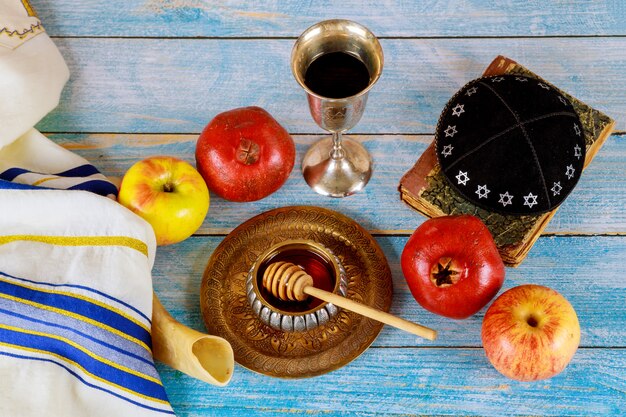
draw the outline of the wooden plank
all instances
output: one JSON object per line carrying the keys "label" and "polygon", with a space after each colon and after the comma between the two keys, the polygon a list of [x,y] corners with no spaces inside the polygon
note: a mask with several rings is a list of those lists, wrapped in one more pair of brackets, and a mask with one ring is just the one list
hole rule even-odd
{"label": "wooden plank", "polygon": [[[384,234],[411,233],[425,218],[400,201],[397,186],[402,175],[412,166],[431,140],[431,136],[394,135],[388,136],[358,136],[374,157],[375,171],[371,181],[363,192],[344,199],[325,198],[314,193],[305,183],[300,172],[301,159],[308,147],[320,137],[296,135],[297,151],[296,167],[285,185],[277,192],[261,201],[250,203],[236,203],[225,201],[212,193],[210,211],[199,233],[204,234],[227,233],[247,219],[268,209],[295,204],[322,206],[341,212],[353,218],[370,231]],[[568,234],[575,233],[626,233],[626,184],[623,180],[626,157],[626,142],[622,137],[612,136],[592,164],[582,177],[576,189],[559,210],[547,229],[548,233]],[[50,136],[53,140],[90,160],[107,175],[119,177],[135,162],[148,156],[160,154],[176,156],[195,164],[194,154],[197,135],[57,134]]]}
{"label": "wooden plank", "polygon": [[[56,41],[72,72],[72,78],[64,92],[61,105],[37,126],[47,132],[198,133],[215,114],[234,107],[258,105],[267,109],[292,133],[321,133],[310,117],[304,94],[294,80],[288,66],[293,39],[260,40],[198,39],[109,39],[61,38]],[[391,39],[382,41],[386,59],[383,77],[372,90],[363,119],[354,129],[354,133],[432,133],[444,105],[458,88],[481,74],[487,64],[498,54],[507,54],[561,88],[616,119],[618,130],[625,130],[626,106],[622,93],[626,88],[623,70],[626,65],[626,38],[513,38],[509,39]]]}
{"label": "wooden plank", "polygon": [[515,415],[543,415],[598,416],[621,415],[626,407],[626,356],[622,349],[580,349],[564,372],[552,379],[530,383],[523,383],[507,379],[492,368],[481,349],[371,348],[349,365],[331,373],[311,379],[283,380],[256,374],[237,366],[231,384],[225,388],[215,388],[159,364],[165,388],[178,416],[266,416],[289,415],[362,416],[458,415],[504,416]]}
{"label": "wooden plank", "polygon": [[441,0],[425,2],[399,1],[347,0],[339,3],[326,1],[306,2],[262,2],[230,1],[226,2],[191,0],[153,0],[129,2],[121,0],[102,2],[94,0],[70,1],[33,0],[33,4],[49,33],[58,36],[144,36],[167,37],[173,36],[246,37],[295,37],[307,27],[321,20],[339,17],[352,19],[363,23],[380,36],[412,37],[420,36],[518,36],[603,35],[620,35],[625,32],[626,12],[618,1],[569,2],[566,7],[557,2],[522,2],[511,0],[496,2],[481,0],[465,1],[461,0],[449,1]]}
{"label": "wooden plank", "polygon": [[[624,301],[626,282],[622,277],[626,276],[626,236],[595,236],[591,237],[556,237],[540,238],[523,264],[515,269],[507,268],[507,275],[503,290],[526,283],[546,285],[562,293],[571,303],[577,312],[581,326],[581,345],[591,347],[626,347],[626,330],[624,323],[626,308]],[[223,237],[219,236],[191,237],[178,245],[158,247],[154,276],[156,291],[165,306],[175,318],[196,329],[204,329],[199,306],[199,290],[203,272],[209,258]],[[484,310],[468,320],[453,320],[434,315],[421,308],[411,296],[400,268],[399,258],[408,237],[376,237],[389,262],[394,282],[393,314],[439,330],[439,338],[434,342],[423,340],[394,328],[385,327],[373,345],[379,347],[425,346],[464,347],[481,347],[480,330]]]}

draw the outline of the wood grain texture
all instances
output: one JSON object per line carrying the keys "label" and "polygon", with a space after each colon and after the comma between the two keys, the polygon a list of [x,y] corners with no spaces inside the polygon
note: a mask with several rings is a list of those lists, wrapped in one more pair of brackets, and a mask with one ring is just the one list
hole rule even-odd
{"label": "wood grain texture", "polygon": [[[403,174],[412,167],[431,140],[432,136],[395,135],[358,136],[373,156],[375,167],[373,177],[364,191],[346,199],[333,199],[320,196],[312,191],[303,180],[300,170],[301,159],[309,145],[318,140],[319,136],[305,136],[295,135],[294,139],[297,145],[297,158],[294,170],[285,185],[275,193],[261,201],[250,203],[231,203],[212,193],[209,213],[199,233],[206,234],[227,233],[246,219],[273,208],[296,204],[321,206],[339,211],[355,219],[367,229],[375,233],[411,233],[425,218],[400,201],[397,186]],[[561,207],[547,229],[547,233],[569,234],[608,233],[626,233],[626,185],[625,178],[626,142],[622,136],[612,136],[607,142],[589,168],[584,173],[577,187]],[[56,142],[76,152],[92,162],[107,175],[121,177],[134,162],[152,155],[173,155],[195,164],[195,145],[198,135],[56,134],[49,136]]]}
{"label": "wood grain texture", "polygon": [[[589,347],[626,347],[626,304],[624,300],[626,281],[622,279],[626,274],[626,237],[622,236],[556,237],[540,238],[523,264],[515,269],[507,268],[507,275],[502,291],[515,286],[527,283],[546,285],[562,293],[570,302],[577,312],[581,326],[581,345]],[[481,347],[480,328],[484,311],[466,320],[452,320],[429,313],[418,305],[410,294],[401,270],[399,259],[408,237],[381,236],[376,238],[386,256],[392,271],[394,287],[394,296],[391,312],[403,318],[420,323],[439,331],[439,337],[434,343],[386,326],[373,344],[377,347],[395,347],[410,346]],[[222,236],[191,237],[178,245],[158,248],[156,263],[154,271],[155,289],[163,304],[176,319],[199,330],[204,328],[199,305],[200,285],[205,266],[214,250],[222,240]]]}
{"label": "wood grain texture", "polygon": [[428,348],[371,348],[348,366],[331,373],[311,379],[297,380],[280,380],[258,375],[237,366],[231,385],[221,389],[209,386],[163,366],[157,367],[163,378],[166,391],[178,416],[265,416],[288,415],[363,416],[467,415],[498,416],[524,415],[613,416],[621,415],[626,407],[626,363],[624,349],[579,349],[569,366],[559,375],[549,380],[530,383],[522,383],[505,378],[491,367],[481,349],[463,348],[456,349]]}
{"label": "wood grain texture", "polygon": [[[266,108],[292,133],[321,133],[310,117],[304,94],[290,72],[289,59],[294,40],[284,39],[104,39],[62,38],[55,40],[70,67],[71,79],[64,91],[60,106],[37,125],[40,130],[48,132],[199,133],[210,119],[218,113],[236,107],[256,105]],[[479,76],[491,60],[500,53],[511,57],[562,89],[617,120],[617,130],[624,130],[626,121],[626,103],[623,99],[626,86],[623,70],[626,65],[626,38],[514,38],[507,39],[391,39],[382,41],[385,57],[385,67],[380,81],[373,87],[363,119],[354,129],[353,133],[433,133],[441,111],[454,92],[467,82]]]}
{"label": "wood grain texture", "polygon": [[340,2],[324,1],[307,2],[293,1],[271,1],[157,0],[131,1],[115,0],[104,2],[93,0],[72,1],[34,0],[33,4],[49,33],[58,36],[75,36],[242,37],[296,37],[307,27],[320,20],[339,17],[353,19],[366,25],[378,35],[387,37],[446,36],[545,36],[578,35],[620,35],[626,32],[626,12],[619,0],[609,1],[532,2],[507,1],[493,2],[482,0],[438,0],[425,2],[380,0],[349,0]]}

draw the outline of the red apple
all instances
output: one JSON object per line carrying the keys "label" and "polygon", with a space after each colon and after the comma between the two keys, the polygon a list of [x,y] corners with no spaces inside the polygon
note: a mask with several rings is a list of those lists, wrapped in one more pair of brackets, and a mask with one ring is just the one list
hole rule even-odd
{"label": "red apple", "polygon": [[148,158],[136,163],[127,171],[122,180],[118,197],[119,202],[146,220],[153,227],[158,245],[165,245],[179,242],[189,237],[201,226],[209,209],[209,192],[203,179],[193,166],[186,162],[176,158],[164,156]]}
{"label": "red apple", "polygon": [[196,165],[200,173],[205,180],[210,190],[225,199],[238,202],[247,202],[262,199],[279,189],[289,177],[295,162],[295,146],[293,140],[286,130],[264,109],[257,107],[247,107],[230,110],[217,115],[205,128],[198,139],[196,147]]}
{"label": "red apple", "polygon": [[580,328],[576,313],[572,306],[561,294],[547,287],[536,285],[523,285],[508,290],[496,299],[486,312],[482,326],[482,341],[487,358],[498,371],[509,378],[524,381],[531,381],[549,378],[561,372],[569,363],[578,347],[580,339]]}

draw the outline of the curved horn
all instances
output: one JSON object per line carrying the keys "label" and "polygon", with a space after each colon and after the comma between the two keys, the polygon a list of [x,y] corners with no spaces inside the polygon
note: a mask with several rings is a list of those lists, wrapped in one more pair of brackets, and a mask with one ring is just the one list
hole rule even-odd
{"label": "curved horn", "polygon": [[232,348],[226,340],[220,337],[201,333],[178,322],[167,312],[155,294],[153,298],[153,315],[152,328],[153,354],[154,358],[195,378],[217,386],[224,386],[228,384],[232,376],[234,368],[234,356]]}

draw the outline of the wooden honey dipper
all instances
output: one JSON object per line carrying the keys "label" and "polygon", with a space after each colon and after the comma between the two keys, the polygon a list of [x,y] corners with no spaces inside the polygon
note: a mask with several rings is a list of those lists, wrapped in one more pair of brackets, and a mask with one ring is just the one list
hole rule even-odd
{"label": "wooden honey dipper", "polygon": [[312,277],[299,266],[289,262],[279,261],[269,265],[264,272],[262,282],[263,287],[276,297],[284,301],[303,301],[309,295],[367,317],[430,340],[435,340],[438,332],[429,328],[403,319],[330,292],[319,289],[313,286],[314,282]]}

